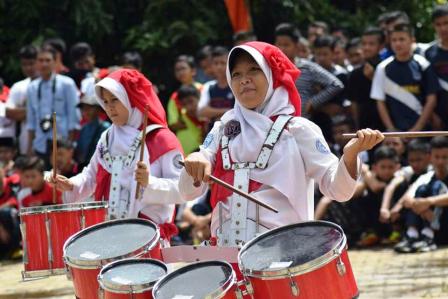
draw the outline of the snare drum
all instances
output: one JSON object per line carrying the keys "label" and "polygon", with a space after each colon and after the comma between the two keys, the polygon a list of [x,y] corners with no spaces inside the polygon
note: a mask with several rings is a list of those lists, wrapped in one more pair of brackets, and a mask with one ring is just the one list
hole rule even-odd
{"label": "snare drum", "polygon": [[220,261],[207,261],[187,265],[169,274],[157,282],[153,289],[153,299],[160,299],[187,298],[192,299],[213,299],[217,298],[226,299],[236,299],[236,277],[231,265],[226,262]]}
{"label": "snare drum", "polygon": [[121,219],[106,222],[87,228],[72,236],[64,245],[64,259],[67,265],[69,273],[68,274],[73,281],[76,297],[82,299],[91,299],[98,298],[99,285],[97,279],[99,273],[101,268],[108,263],[126,258],[135,257],[146,257],[150,258],[161,259],[160,246],[160,233],[157,225],[148,220],[142,219]]}
{"label": "snare drum", "polygon": [[100,298],[109,299],[145,299],[143,298],[152,299],[152,289],[155,283],[161,278],[167,274],[167,268],[165,264],[157,260],[151,259],[126,259],[114,262],[113,262],[105,266],[101,271],[98,277],[98,281],[100,286]]}
{"label": "snare drum", "polygon": [[240,269],[247,280],[246,283],[253,292],[254,297],[258,299],[269,299],[276,298],[289,299],[310,298],[343,299],[356,298],[359,294],[347,253],[346,238],[341,228],[335,224],[323,221],[311,221],[277,228],[261,235],[252,240],[241,249],[238,259]]}
{"label": "snare drum", "polygon": [[22,208],[20,211],[21,228],[23,243],[24,255],[23,253],[24,270],[22,274],[23,279],[30,278],[61,274],[65,274],[65,267],[63,259],[63,246],[66,240],[72,235],[89,226],[106,221],[107,215],[107,203],[103,202],[87,202],[83,203],[78,203]]}

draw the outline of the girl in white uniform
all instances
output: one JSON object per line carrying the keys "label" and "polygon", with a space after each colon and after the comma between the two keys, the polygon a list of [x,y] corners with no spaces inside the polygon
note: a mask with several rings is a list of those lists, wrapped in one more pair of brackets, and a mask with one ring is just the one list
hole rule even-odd
{"label": "girl in white uniform", "polygon": [[[99,103],[106,112],[113,124],[101,137],[94,154],[88,166],[79,174],[69,179],[59,175],[56,180],[58,188],[64,191],[64,201],[68,203],[85,200],[94,194],[95,200],[105,200],[109,202],[109,218],[132,218],[139,217],[149,219],[158,224],[161,230],[161,236],[167,239],[176,233],[176,229],[172,222],[174,211],[174,204],[182,201],[178,189],[178,180],[182,166],[179,163],[183,155],[181,147],[175,136],[167,127],[165,112],[149,81],[139,71],[123,69],[114,72],[96,84],[95,90]],[[148,124],[144,150],[144,161],[139,163],[141,136],[144,114],[146,105],[148,109]],[[137,182],[141,186],[138,199],[135,198]]]}
{"label": "girl in white uniform", "polygon": [[240,246],[262,231],[284,225],[313,219],[314,202],[313,190],[315,181],[319,184],[320,190],[325,196],[338,201],[348,201],[353,194],[360,171],[361,163],[357,156],[360,152],[370,149],[385,138],[380,132],[368,129],[357,131],[357,138],[351,140],[344,148],[344,154],[340,160],[331,153],[319,127],[307,119],[300,117],[300,97],[294,83],[300,72],[277,47],[261,42],[251,42],[233,48],[229,55],[227,66],[227,79],[237,100],[233,109],[223,115],[206,138],[199,152],[190,154],[186,159],[179,183],[179,190],[185,200],[192,200],[205,192],[210,173],[244,191],[252,193],[256,198],[276,208],[280,213],[274,213],[255,204],[214,184],[211,199],[213,210],[211,229],[212,235],[217,237],[219,246]]}

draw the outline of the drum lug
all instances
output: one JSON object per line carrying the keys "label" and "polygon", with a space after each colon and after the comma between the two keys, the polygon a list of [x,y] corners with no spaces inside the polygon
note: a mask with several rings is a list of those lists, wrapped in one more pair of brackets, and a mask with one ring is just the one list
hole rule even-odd
{"label": "drum lug", "polygon": [[81,209],[81,220],[80,218],[81,229],[84,229],[85,227],[85,221],[86,223],[84,211],[84,206],[82,206]]}
{"label": "drum lug", "polygon": [[288,270],[288,276],[289,276],[291,292],[294,297],[298,297],[300,293],[299,287],[298,286],[296,282],[294,281],[292,276],[290,272]]}
{"label": "drum lug", "polygon": [[65,263],[66,275],[67,280],[72,281],[73,275],[72,277],[71,268],[66,264]]}
{"label": "drum lug", "polygon": [[53,256],[51,240],[51,221],[49,217],[48,219],[48,215],[46,212],[46,218],[45,223],[47,235],[48,254],[48,258],[50,269],[51,272],[53,269]]}
{"label": "drum lug", "polygon": [[336,266],[337,266],[337,270],[340,276],[342,276],[346,274],[346,268],[344,262],[342,260],[341,256],[339,256],[338,259]]}
{"label": "drum lug", "polygon": [[26,223],[20,223],[20,227],[22,235],[22,239],[23,253],[23,262],[24,264],[28,264],[29,261],[28,260],[27,242],[26,235]]}
{"label": "drum lug", "polygon": [[[237,286],[235,292],[237,299],[243,299],[245,295],[246,296],[250,296],[253,299],[253,292],[254,294],[253,288],[249,280],[243,279],[242,281],[238,281],[237,284]],[[242,290],[241,287],[244,287],[245,289],[246,290]]]}

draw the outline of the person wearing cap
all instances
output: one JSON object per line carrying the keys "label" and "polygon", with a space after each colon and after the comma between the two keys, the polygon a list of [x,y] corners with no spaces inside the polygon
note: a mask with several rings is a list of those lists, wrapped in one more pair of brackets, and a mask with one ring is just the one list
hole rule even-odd
{"label": "person wearing cap", "polygon": [[[59,189],[65,191],[64,202],[82,201],[93,194],[97,201],[106,200],[109,204],[109,215],[111,219],[122,218],[134,218],[138,217],[149,219],[159,225],[162,238],[167,240],[178,232],[172,221],[174,210],[174,204],[181,202],[181,197],[178,191],[178,180],[182,166],[180,164],[183,154],[181,146],[173,133],[168,129],[165,112],[159,99],[153,90],[152,83],[139,72],[135,70],[122,69],[112,73],[95,85],[95,92],[100,104],[113,123],[101,136],[94,154],[89,163],[80,174],[69,179],[59,175],[53,181]],[[147,113],[148,124],[143,156],[143,161],[139,163],[141,134],[144,121],[144,113]],[[136,193],[137,186],[140,186],[137,198]]]}
{"label": "person wearing cap", "polygon": [[192,200],[205,192],[211,174],[241,190],[252,194],[259,200],[276,208],[279,212],[275,213],[260,207],[240,196],[216,184],[212,184],[211,203],[213,208],[211,226],[212,236],[217,239],[218,246],[241,246],[261,232],[285,225],[314,219],[314,181],[318,182],[321,192],[336,201],[345,201],[350,199],[355,189],[360,172],[361,164],[358,154],[382,141],[384,137],[380,132],[367,129],[357,131],[357,138],[350,140],[344,149],[344,154],[340,160],[332,154],[318,126],[305,118],[300,117],[301,101],[300,96],[294,84],[300,72],[278,47],[262,42],[249,42],[231,49],[227,64],[227,80],[237,100],[233,109],[224,114],[220,121],[216,123],[201,147],[200,152],[190,154],[185,160],[185,169],[180,173],[179,190],[185,200]]}
{"label": "person wearing cap", "polygon": [[81,169],[88,164],[95,151],[98,142],[102,134],[110,125],[110,123],[101,119],[100,114],[102,109],[96,98],[95,91],[95,78],[90,77],[83,80],[81,86],[81,91],[82,95],[78,106],[81,110],[82,115],[85,122],[82,126],[75,151],[75,156]]}

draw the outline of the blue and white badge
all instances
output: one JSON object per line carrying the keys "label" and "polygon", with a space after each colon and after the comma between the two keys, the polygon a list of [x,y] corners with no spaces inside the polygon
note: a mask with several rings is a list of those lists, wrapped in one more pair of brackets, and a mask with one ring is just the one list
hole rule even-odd
{"label": "blue and white badge", "polygon": [[206,148],[208,148],[213,141],[214,137],[215,136],[211,133],[209,133],[206,137],[203,143],[203,147]]}
{"label": "blue and white badge", "polygon": [[315,143],[315,148],[316,146],[317,151],[323,154],[329,154],[330,152],[328,148],[324,145],[320,139],[317,139]]}

